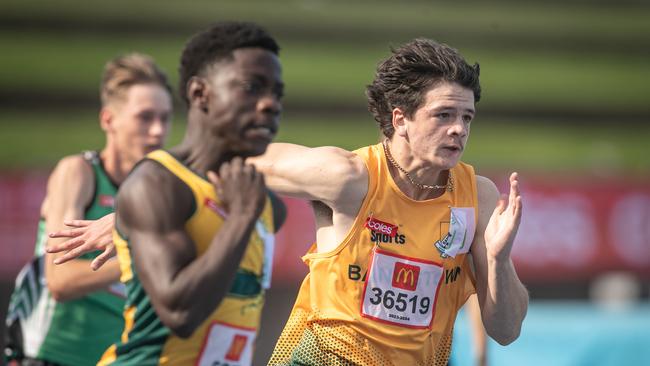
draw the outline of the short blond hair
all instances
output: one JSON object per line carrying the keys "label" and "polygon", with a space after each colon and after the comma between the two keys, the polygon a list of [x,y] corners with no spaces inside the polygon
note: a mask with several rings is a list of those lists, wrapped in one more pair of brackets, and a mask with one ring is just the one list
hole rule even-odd
{"label": "short blond hair", "polygon": [[106,105],[110,102],[116,100],[124,100],[129,87],[138,84],[157,84],[163,87],[171,94],[171,88],[166,75],[155,63],[152,58],[146,55],[138,53],[129,53],[117,57],[107,62],[104,68],[100,90],[100,93],[102,105]]}

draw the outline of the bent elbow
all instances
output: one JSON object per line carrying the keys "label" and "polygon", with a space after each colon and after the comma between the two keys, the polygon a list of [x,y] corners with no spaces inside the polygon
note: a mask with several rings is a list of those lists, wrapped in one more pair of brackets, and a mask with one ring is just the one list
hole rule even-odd
{"label": "bent elbow", "polygon": [[49,294],[55,301],[60,302],[65,302],[71,300],[75,298],[74,294],[62,283],[59,281],[50,281],[47,286]]}
{"label": "bent elbow", "polygon": [[172,333],[182,339],[186,339],[192,336],[199,324],[191,319],[187,311],[177,310],[179,311],[170,311],[168,316],[164,318],[161,317],[163,324],[169,328]]}
{"label": "bent elbow", "polygon": [[520,336],[521,328],[520,326],[518,327],[510,327],[510,329],[502,329],[497,331],[493,331],[488,333],[492,339],[502,346],[506,346],[514,342]]}
{"label": "bent elbow", "polygon": [[188,324],[181,324],[169,329],[175,334],[175,335],[182,339],[187,339],[191,337],[194,332],[196,328],[195,326],[192,326]]}
{"label": "bent elbow", "polygon": [[50,288],[49,291],[51,297],[57,302],[64,302],[70,299],[67,298],[69,297],[66,297],[64,292],[57,289],[54,289]]}

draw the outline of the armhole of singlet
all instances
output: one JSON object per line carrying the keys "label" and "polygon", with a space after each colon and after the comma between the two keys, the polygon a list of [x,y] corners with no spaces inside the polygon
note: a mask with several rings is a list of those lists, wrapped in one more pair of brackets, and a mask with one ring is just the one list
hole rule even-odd
{"label": "armhole of singlet", "polygon": [[[477,176],[473,167],[469,164],[465,164],[465,170],[469,176],[470,180],[472,208],[473,206],[475,213],[475,224],[476,222],[475,229],[474,238],[476,238],[478,233],[479,210],[478,203],[478,193],[477,180]],[[471,254],[471,246],[469,252]]]}
{"label": "armhole of singlet", "polygon": [[272,212],[273,227],[274,233],[277,233],[286,221],[287,215],[287,208],[282,199],[276,194],[272,191],[268,189],[268,195],[271,206]]}
{"label": "armhole of singlet", "polygon": [[[370,204],[371,199],[375,196],[378,188],[378,182],[377,178],[378,174],[371,174],[370,167],[371,159],[370,155],[365,156],[355,151],[353,153],[363,159],[368,175],[368,188],[365,196],[353,222],[344,239],[333,249],[327,252],[321,253],[309,253],[303,256],[303,260],[317,258],[325,258],[334,256],[341,252],[348,244],[349,246],[352,237],[355,233],[356,228],[359,227],[364,219],[361,213],[365,212]],[[379,164],[381,160],[373,162]],[[375,152],[370,151],[371,155]]]}
{"label": "armhole of singlet", "polygon": [[93,185],[93,190],[90,201],[84,206],[84,216],[88,211],[94,204],[98,189],[98,179],[95,164],[96,164],[94,160],[99,159],[98,152],[96,151],[83,151],[81,155],[84,161],[88,164],[90,168],[92,173]]}

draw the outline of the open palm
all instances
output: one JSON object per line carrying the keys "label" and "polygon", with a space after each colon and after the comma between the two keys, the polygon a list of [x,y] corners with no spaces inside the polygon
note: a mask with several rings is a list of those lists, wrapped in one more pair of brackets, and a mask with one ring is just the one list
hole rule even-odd
{"label": "open palm", "polygon": [[485,231],[485,238],[487,253],[490,258],[505,259],[509,258],[513,243],[521,220],[522,206],[517,172],[510,175],[510,191],[508,196],[502,195],[489,221]]}
{"label": "open palm", "polygon": [[73,220],[63,223],[71,229],[68,229],[48,234],[52,238],[67,238],[69,239],[59,244],[53,245],[46,249],[50,253],[66,252],[65,254],[55,260],[54,264],[62,264],[78,257],[83,254],[95,251],[101,251],[102,253],[95,257],[91,263],[91,268],[95,270],[99,269],[106,261],[115,255],[115,249],[112,238],[112,232],[114,224],[114,214],[109,214],[97,220]]}

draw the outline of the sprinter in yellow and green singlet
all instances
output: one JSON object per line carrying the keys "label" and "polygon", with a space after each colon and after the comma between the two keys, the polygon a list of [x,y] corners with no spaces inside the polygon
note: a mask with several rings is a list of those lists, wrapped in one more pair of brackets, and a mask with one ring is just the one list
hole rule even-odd
{"label": "sprinter in yellow and green singlet", "polygon": [[245,162],[246,158],[263,154],[278,130],[283,87],[277,42],[259,26],[249,23],[223,22],[195,35],[186,45],[181,57],[180,76],[180,92],[188,107],[186,134],[181,144],[170,149],[153,151],[135,167],[118,191],[113,238],[127,297],[124,313],[125,326],[120,339],[104,353],[99,365],[251,365],[264,299],[264,290],[270,286],[274,233],[281,223],[284,209],[280,201],[267,190],[262,174]]}

